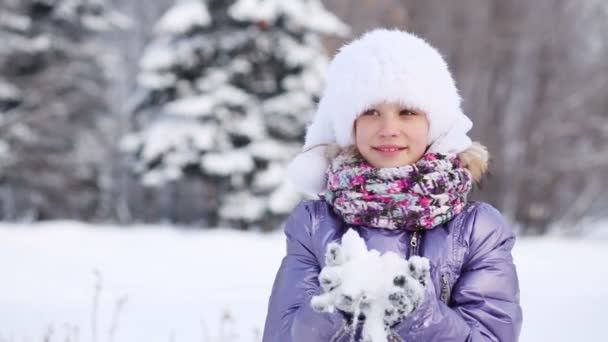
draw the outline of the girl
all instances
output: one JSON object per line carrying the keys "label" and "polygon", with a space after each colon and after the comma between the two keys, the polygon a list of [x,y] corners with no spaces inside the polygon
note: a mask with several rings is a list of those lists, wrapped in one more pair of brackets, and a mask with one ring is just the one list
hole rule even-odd
{"label": "girl", "polygon": [[[424,293],[416,299],[410,290],[403,293],[415,304],[412,311],[397,310],[398,320],[384,320],[390,341],[517,341],[520,332],[522,317],[517,276],[511,253],[515,236],[499,212],[490,205],[482,202],[469,203],[466,198],[474,182],[479,182],[487,168],[488,153],[482,145],[472,142],[467,134],[473,124],[462,111],[457,88],[445,62],[437,50],[421,39],[409,33],[395,30],[374,30],[342,48],[330,63],[325,89],[313,121],[307,131],[304,149],[290,164],[288,172],[293,183],[306,193],[319,195],[319,199],[303,201],[294,209],[285,226],[287,252],[278,271],[271,294],[263,338],[264,342],[307,342],[348,341],[358,328],[353,322],[353,314],[346,311],[318,312],[311,305],[311,300],[325,291],[319,283],[319,274],[330,267],[337,267],[326,254],[328,245],[335,247],[349,229],[356,231],[368,247],[381,253],[394,252],[404,259],[423,258],[430,267],[430,282],[422,281]],[[345,277],[336,281],[345,286],[350,280]],[[331,285],[330,290],[338,292],[339,287]]]}

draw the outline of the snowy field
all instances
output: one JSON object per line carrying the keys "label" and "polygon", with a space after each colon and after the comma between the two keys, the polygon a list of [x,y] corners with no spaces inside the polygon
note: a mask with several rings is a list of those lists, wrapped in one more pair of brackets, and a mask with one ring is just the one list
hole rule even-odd
{"label": "snowy field", "polygon": [[[247,342],[260,341],[267,300],[274,276],[284,251],[283,233],[265,235],[220,229],[209,231],[178,230],[167,227],[141,227],[122,229],[68,222],[56,222],[30,227],[3,224],[0,229],[0,342],[45,341],[154,342],[158,341]],[[570,240],[554,237],[542,239],[520,239],[516,245],[515,256],[521,281],[524,322],[521,341],[608,341],[608,334],[603,324],[608,314],[608,237],[598,235],[582,239]]]}

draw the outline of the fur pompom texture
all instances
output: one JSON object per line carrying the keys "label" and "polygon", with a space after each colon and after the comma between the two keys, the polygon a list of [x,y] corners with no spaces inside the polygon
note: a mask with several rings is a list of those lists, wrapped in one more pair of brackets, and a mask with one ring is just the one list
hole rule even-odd
{"label": "fur pompom texture", "polygon": [[289,179],[298,190],[302,192],[313,196],[325,190],[327,181],[325,173],[329,165],[327,154],[328,145],[317,145],[302,152],[295,157],[288,166],[288,173]]}
{"label": "fur pompom texture", "polygon": [[480,183],[483,177],[487,172],[488,168],[489,156],[489,152],[485,146],[478,142],[473,142],[473,144],[467,149],[459,154],[459,157],[462,163],[464,168],[468,169],[471,174],[473,179],[476,183]]}

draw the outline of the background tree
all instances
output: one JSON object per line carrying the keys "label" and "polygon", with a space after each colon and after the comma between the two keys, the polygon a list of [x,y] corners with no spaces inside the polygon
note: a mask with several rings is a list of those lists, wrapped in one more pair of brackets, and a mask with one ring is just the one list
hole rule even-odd
{"label": "background tree", "polygon": [[125,18],[110,10],[104,0],[5,0],[0,5],[0,145],[0,217],[7,219],[41,219],[64,218],[93,219],[105,215],[100,212],[104,188],[103,155],[109,145],[108,136],[104,133],[112,124],[104,95],[109,84],[106,69],[109,60],[94,38],[101,32],[127,25]]}
{"label": "background tree", "polygon": [[327,58],[319,36],[344,34],[348,29],[316,0],[298,1],[215,0],[209,1],[189,0],[178,2],[161,17],[155,28],[155,37],[146,49],[140,62],[139,88],[130,105],[135,125],[142,129],[123,140],[125,149],[133,153],[134,168],[145,185],[154,186],[193,177],[202,184],[207,202],[205,215],[211,225],[243,225],[260,224],[269,229],[275,226],[301,198],[285,180],[286,163],[300,150],[305,130],[322,87]]}

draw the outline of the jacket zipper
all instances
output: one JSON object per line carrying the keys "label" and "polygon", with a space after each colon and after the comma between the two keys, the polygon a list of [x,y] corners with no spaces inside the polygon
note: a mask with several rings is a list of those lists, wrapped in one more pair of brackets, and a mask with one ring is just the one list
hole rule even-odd
{"label": "jacket zipper", "polygon": [[411,237],[410,242],[410,257],[416,255],[418,255],[419,251],[419,233],[418,231],[414,231]]}
{"label": "jacket zipper", "polygon": [[[449,280],[447,275],[444,272],[441,276],[441,285],[440,298],[447,306],[450,296]],[[414,255],[419,255],[419,243],[420,245],[419,236],[419,231],[414,231],[411,237],[410,242],[410,257]]]}
{"label": "jacket zipper", "polygon": [[447,305],[449,300],[450,294],[449,284],[448,277],[444,272],[441,276],[441,284],[442,284],[440,297],[441,295],[441,300]]}

